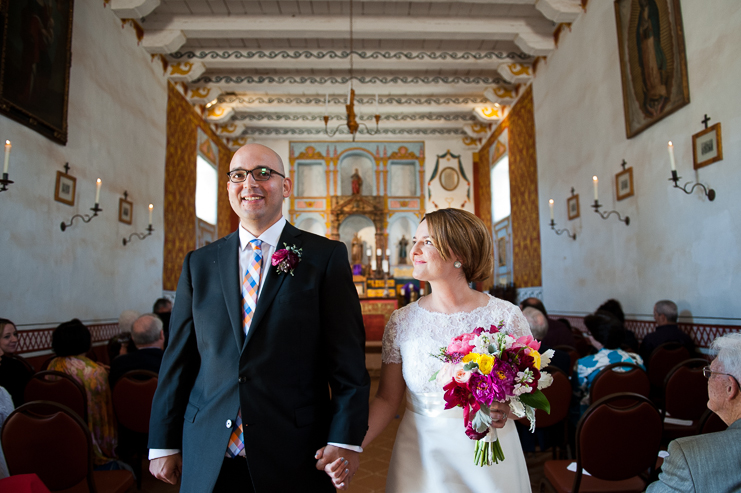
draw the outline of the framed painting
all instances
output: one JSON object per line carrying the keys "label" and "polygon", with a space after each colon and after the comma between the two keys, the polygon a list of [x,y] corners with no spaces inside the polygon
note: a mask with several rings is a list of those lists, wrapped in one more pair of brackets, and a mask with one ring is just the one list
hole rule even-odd
{"label": "framed painting", "polygon": [[616,193],[617,200],[619,201],[634,195],[634,184],[632,167],[630,167],[620,172],[615,175]]}
{"label": "framed painting", "polygon": [[578,218],[580,216],[579,195],[575,194],[567,199],[567,205],[568,219],[571,220]]}
{"label": "framed painting", "polygon": [[715,162],[723,159],[721,132],[721,125],[720,122],[697,133],[692,136],[693,159],[693,165],[695,170],[709,165]]}
{"label": "framed painting", "polygon": [[503,236],[497,239],[497,255],[498,259],[497,264],[498,267],[502,267],[507,265],[507,238]]}
{"label": "framed painting", "polygon": [[615,0],[614,4],[616,17],[626,130],[627,138],[631,138],[690,102],[683,26],[679,0]]}
{"label": "framed painting", "polygon": [[130,225],[131,225],[133,220],[132,215],[133,203],[123,198],[119,198],[119,214],[118,221]]}
{"label": "framed painting", "polygon": [[67,114],[71,52],[73,0],[15,0],[5,3],[5,7],[0,15],[3,28],[0,61],[0,112],[60,144],[65,145],[67,141]]}
{"label": "framed painting", "polygon": [[74,206],[76,193],[76,178],[61,171],[57,171],[56,177],[55,192],[54,200],[63,203],[67,205]]}
{"label": "framed painting", "polygon": [[460,179],[458,172],[452,167],[445,167],[440,173],[439,180],[442,187],[444,189],[447,191],[451,191],[455,190],[458,186]]}

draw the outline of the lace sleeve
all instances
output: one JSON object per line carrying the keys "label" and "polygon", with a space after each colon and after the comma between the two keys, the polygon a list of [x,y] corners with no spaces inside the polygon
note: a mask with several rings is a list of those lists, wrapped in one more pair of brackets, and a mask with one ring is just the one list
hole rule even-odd
{"label": "lace sleeve", "polygon": [[382,362],[388,364],[400,364],[402,361],[397,335],[398,319],[397,311],[392,313],[386,326],[382,340]]}
{"label": "lace sleeve", "polygon": [[512,335],[516,338],[524,336],[531,336],[532,334],[528,323],[518,306],[514,306],[510,313],[510,318],[507,322],[507,325],[511,326],[513,329]]}

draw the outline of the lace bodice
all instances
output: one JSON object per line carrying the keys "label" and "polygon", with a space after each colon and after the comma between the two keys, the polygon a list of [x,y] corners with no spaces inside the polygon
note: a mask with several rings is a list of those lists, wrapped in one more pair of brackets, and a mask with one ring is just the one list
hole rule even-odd
{"label": "lace bodice", "polygon": [[415,302],[393,312],[385,329],[383,340],[382,359],[384,363],[402,363],[403,376],[409,390],[416,393],[442,391],[442,387],[435,381],[429,381],[431,376],[442,366],[442,362],[430,354],[437,354],[440,347],[447,346],[454,337],[469,332],[478,327],[487,327],[498,324],[502,319],[505,323],[504,332],[517,337],[531,334],[528,323],[517,306],[491,296],[486,306],[477,308],[470,312],[461,312],[450,314],[426,311]]}

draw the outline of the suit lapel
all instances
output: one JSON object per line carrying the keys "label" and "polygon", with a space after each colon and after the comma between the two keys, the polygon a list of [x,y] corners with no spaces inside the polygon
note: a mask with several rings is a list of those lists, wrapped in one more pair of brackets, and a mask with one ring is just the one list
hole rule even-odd
{"label": "suit lapel", "polygon": [[[284,273],[278,274],[276,268],[272,266],[271,259],[266,257],[263,261],[262,269],[266,278],[258,299],[256,309],[246,337],[242,349],[246,347],[255,331],[259,329],[260,322],[271,305],[275,297],[284,281],[290,274]],[[290,246],[295,246],[301,249],[301,242],[299,238],[301,231],[296,228],[289,223],[286,223],[276,247],[276,251],[285,247],[284,243]]]}
{"label": "suit lapel", "polygon": [[235,338],[238,349],[242,347],[244,339],[242,316],[242,308],[239,257],[239,251],[240,245],[238,231],[226,238],[226,241],[220,243],[218,253],[219,268],[222,290]]}

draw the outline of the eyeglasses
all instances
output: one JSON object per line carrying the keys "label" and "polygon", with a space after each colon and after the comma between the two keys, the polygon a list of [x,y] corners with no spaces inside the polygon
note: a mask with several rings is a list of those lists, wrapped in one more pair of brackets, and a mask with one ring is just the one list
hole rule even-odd
{"label": "eyeglasses", "polygon": [[731,377],[734,381],[736,381],[737,386],[741,387],[741,386],[738,381],[733,375],[726,373],[719,372],[711,370],[711,366],[705,366],[702,371],[705,378],[710,379],[713,373],[717,374],[724,375]]}
{"label": "eyeglasses", "polygon": [[259,167],[251,170],[246,170],[238,169],[228,172],[229,180],[233,183],[243,183],[247,178],[250,173],[255,181],[268,181],[273,173],[285,179],[285,175],[266,167]]}

